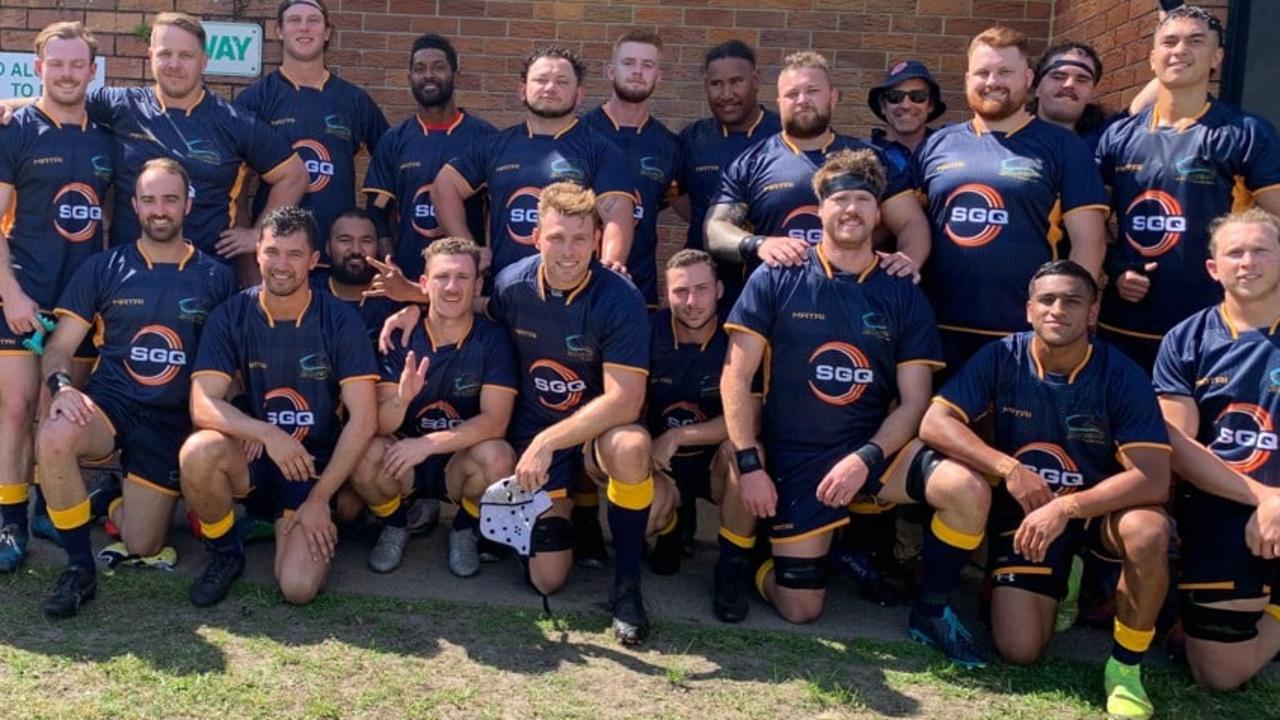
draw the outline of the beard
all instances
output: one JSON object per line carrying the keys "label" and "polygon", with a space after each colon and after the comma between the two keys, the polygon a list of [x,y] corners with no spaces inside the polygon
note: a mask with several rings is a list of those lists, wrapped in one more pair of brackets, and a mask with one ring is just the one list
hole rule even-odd
{"label": "beard", "polygon": [[821,109],[814,108],[812,119],[802,120],[794,116],[784,119],[784,129],[789,136],[800,139],[810,139],[820,136],[827,131],[830,125],[831,113],[829,108],[825,113]]}
{"label": "beard", "polygon": [[613,86],[615,93],[619,99],[629,103],[640,103],[649,99],[655,90],[653,86],[641,89],[634,88],[626,85],[619,80],[615,79]]}
{"label": "beard", "polygon": [[431,91],[426,90],[421,84],[412,86],[412,92],[419,105],[424,108],[440,107],[447,104],[452,99],[454,92],[454,82],[450,79],[439,84],[437,90]]}
{"label": "beard", "polygon": [[1003,100],[988,98],[973,92],[965,92],[968,103],[975,114],[984,120],[990,122],[997,122],[1010,117],[1024,108],[1028,98],[1028,93],[1024,90],[1009,88],[1008,93]]}
{"label": "beard", "polygon": [[570,115],[575,109],[573,102],[567,103],[565,107],[559,108],[548,107],[546,104],[535,104],[526,100],[524,104],[527,110],[538,117],[546,119],[558,119]]}
{"label": "beard", "polygon": [[376,273],[376,269],[367,263],[364,258],[356,256],[349,256],[341,261],[331,264],[329,271],[332,278],[341,284],[355,286],[365,286],[370,282]]}
{"label": "beard", "polygon": [[159,228],[154,225],[152,219],[146,219],[141,222],[143,234],[150,240],[157,243],[167,243],[172,241],[176,238],[181,237],[183,228],[181,222],[170,222],[166,228]]}

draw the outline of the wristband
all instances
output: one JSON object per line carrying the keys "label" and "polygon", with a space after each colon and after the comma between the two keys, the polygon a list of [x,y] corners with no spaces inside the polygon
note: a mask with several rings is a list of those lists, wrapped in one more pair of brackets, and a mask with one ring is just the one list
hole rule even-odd
{"label": "wristband", "polygon": [[51,396],[56,394],[62,389],[73,385],[71,376],[67,372],[59,371],[49,375],[46,380],[46,384],[49,390]]}
{"label": "wristband", "polygon": [[883,449],[873,442],[867,442],[855,450],[853,454],[861,458],[868,469],[868,479],[877,477],[885,461],[885,457]]}
{"label": "wristband", "polygon": [[756,448],[752,447],[745,449],[735,451],[735,459],[739,475],[742,475],[759,470],[763,470],[763,466]]}
{"label": "wristband", "polygon": [[751,234],[744,237],[739,244],[739,251],[741,258],[745,261],[752,260],[757,258],[759,248],[766,240],[766,236],[755,234]]}
{"label": "wristband", "polygon": [[996,475],[1003,479],[1007,479],[1010,474],[1020,465],[1019,461],[1015,458],[1006,455],[996,464],[995,469]]}

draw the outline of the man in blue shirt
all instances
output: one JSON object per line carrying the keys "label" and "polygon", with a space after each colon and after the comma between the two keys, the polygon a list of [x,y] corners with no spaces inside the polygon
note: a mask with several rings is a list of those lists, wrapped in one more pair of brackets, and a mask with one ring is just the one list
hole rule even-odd
{"label": "man in blue shirt", "polygon": [[313,289],[329,294],[347,303],[359,314],[368,334],[371,346],[376,347],[376,340],[385,320],[397,311],[401,305],[387,297],[366,295],[376,271],[370,261],[378,252],[377,232],[374,222],[363,209],[351,208],[340,214],[333,222],[323,256],[330,259],[330,266],[313,272],[310,279]]}
{"label": "man in blue shirt", "polygon": [[886,123],[886,127],[873,129],[870,139],[871,144],[881,151],[888,163],[895,171],[909,173],[911,154],[933,130],[926,125],[945,114],[947,106],[942,100],[940,87],[924,63],[914,60],[898,62],[887,71],[883,80],[868,91],[867,104],[874,114]]}

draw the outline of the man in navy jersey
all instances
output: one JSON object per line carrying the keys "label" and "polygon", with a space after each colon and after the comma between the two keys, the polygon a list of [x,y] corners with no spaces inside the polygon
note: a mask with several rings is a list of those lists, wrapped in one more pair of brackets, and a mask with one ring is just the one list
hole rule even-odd
{"label": "man in navy jersey", "polygon": [[1210,231],[1208,273],[1225,290],[1223,303],[1201,310],[1174,327],[1162,342],[1155,366],[1154,383],[1173,443],[1173,468],[1184,480],[1175,499],[1182,565],[1179,587],[1187,661],[1198,684],[1218,690],[1234,689],[1252,678],[1280,652],[1280,469],[1274,421],[1280,411],[1280,350],[1275,342],[1280,311],[1280,220],[1256,207],[1215,221]]}
{"label": "man in navy jersey", "polygon": [[[378,225],[381,235],[390,239],[393,259],[405,278],[412,280],[422,274],[422,251],[431,241],[447,235],[439,222],[431,186],[445,161],[462,154],[473,144],[484,142],[497,131],[492,125],[457,107],[454,91],[458,67],[458,56],[451,43],[439,34],[424,34],[417,38],[410,50],[408,81],[417,106],[415,113],[385,134],[374,151],[362,190],[368,197],[367,207]],[[472,238],[485,238],[484,192],[472,196],[464,204],[465,223]]]}
{"label": "man in navy jersey", "polygon": [[945,114],[947,106],[942,100],[940,87],[924,63],[914,60],[898,62],[887,71],[883,80],[868,92],[867,103],[872,112],[887,125],[883,128],[876,128],[871,132],[870,143],[878,149],[895,172],[910,173],[910,158],[912,153],[934,129],[926,125]]}
{"label": "man in navy jersey", "polygon": [[[1156,399],[1144,372],[1117,349],[1090,336],[1099,308],[1099,291],[1092,272],[1070,260],[1047,262],[1031,276],[1025,313],[1033,331],[1013,334],[985,345],[942,389],[921,423],[921,438],[975,478],[996,477],[990,512],[991,623],[996,649],[1007,662],[1035,663],[1052,636],[1057,605],[1065,595],[1073,556],[1083,547],[1123,563],[1118,588],[1113,648],[1103,675],[1109,717],[1149,718],[1153,710],[1141,683],[1140,663],[1151,642],[1168,583],[1169,521],[1161,509],[1169,490],[1169,444]],[[969,425],[990,412],[995,439],[988,445]]]}
{"label": "man in navy jersey", "polygon": [[[269,213],[263,220],[257,258],[263,282],[234,296],[210,315],[192,376],[191,415],[196,430],[181,447],[180,462],[184,501],[197,514],[210,560],[190,589],[190,600],[199,608],[220,603],[244,567],[244,548],[236,532],[233,504],[238,497],[276,521],[275,577],[286,603],[308,604],[324,585],[337,544],[337,530],[331,519],[331,501],[350,476],[375,432],[377,411],[374,387],[377,376],[375,359],[359,316],[351,307],[329,295],[311,291],[307,277],[318,261],[314,220],[307,211],[289,205]],[[240,407],[225,399],[237,376],[245,392]]]}
{"label": "man in navy jersey", "polygon": [[925,269],[923,286],[938,316],[948,368],[954,373],[985,342],[1025,328],[1024,308],[1029,278],[1043,263],[1063,256],[1063,231],[1071,236],[1070,257],[1091,272],[1100,273],[1105,247],[1106,195],[1085,146],[1073,133],[1030,115],[1025,108],[1032,79],[1024,33],[997,25],[976,36],[969,45],[966,96],[975,117],[935,132],[916,152],[913,162],[916,184],[927,200],[934,242],[930,265]]}
{"label": "man in navy jersey", "polygon": [[630,178],[635,194],[635,227],[630,253],[625,263],[633,281],[651,308],[657,308],[657,272],[658,214],[670,194],[674,194],[679,158],[679,140],[661,122],[651,116],[651,98],[662,75],[662,40],[655,32],[631,29],[615,42],[611,60],[605,67],[605,78],[612,84],[612,94],[605,103],[585,115],[582,121],[614,144],[629,163]]}
{"label": "man in navy jersey", "polygon": [[368,213],[358,208],[351,208],[338,215],[333,223],[323,256],[330,259],[329,267],[312,273],[311,284],[315,290],[329,294],[349,304],[360,316],[368,335],[371,347],[375,346],[378,335],[386,319],[399,309],[399,304],[386,297],[366,295],[376,270],[369,260],[378,253],[377,229]]}
{"label": "man in navy jersey", "polygon": [[0,300],[5,318],[0,325],[0,572],[12,572],[22,565],[28,540],[28,479],[32,469],[32,426],[40,393],[39,356],[23,346],[23,340],[40,328],[38,315],[49,313],[73,274],[90,255],[101,249],[103,233],[102,205],[112,177],[110,134],[89,122],[84,107],[85,93],[96,66],[97,39],[78,22],[59,22],[44,28],[35,38],[36,70],[43,85],[40,101],[17,112],[9,128],[0,132],[0,207],[12,210],[0,223]]}
{"label": "man in navy jersey", "polygon": [[458,577],[471,577],[479,571],[478,526],[480,500],[488,486],[510,475],[516,461],[513,451],[504,439],[518,392],[514,356],[504,327],[473,311],[473,302],[480,292],[479,248],[470,240],[443,237],[426,248],[426,269],[420,281],[429,302],[426,315],[405,344],[394,347],[381,362],[381,378],[378,388],[378,435],[370,445],[354,477],[354,486],[384,526],[369,559],[371,570],[388,573],[399,566],[409,534],[407,509],[400,499],[414,496],[438,499],[446,494],[459,505],[449,538],[448,567]]}
{"label": "man in navy jersey", "polygon": [[482,143],[474,143],[444,164],[433,185],[437,219],[447,235],[474,239],[467,224],[463,201],[485,188],[490,192],[488,246],[492,254],[492,272],[497,273],[519,260],[537,253],[532,235],[537,221],[537,201],[542,188],[554,182],[571,181],[594,190],[599,204],[597,211],[602,224],[600,255],[603,264],[625,272],[634,233],[635,184],[627,171],[627,160],[613,145],[572,114],[582,99],[585,64],[573,51],[555,45],[536,49],[522,63],[518,96],[528,111],[525,121]]}
{"label": "man in navy jersey", "polygon": [[[103,458],[120,449],[125,478],[122,497],[107,513],[120,532],[128,554],[146,558],[163,551],[179,493],[177,452],[190,428],[188,409],[190,365],[198,349],[207,315],[236,291],[235,277],[230,268],[194,248],[183,236],[184,218],[190,207],[188,178],[179,162],[159,157],[145,164],[135,186],[134,208],[143,224],[143,234],[133,243],[96,254],[83,264],[60,297],[56,314],[61,318],[43,353],[42,366],[52,398],[49,412],[37,435],[36,452],[51,519],[58,532],[69,563],[43,608],[49,616],[64,617],[76,614],[82,602],[95,596],[95,565],[90,546],[90,504],[78,466],[81,460]],[[73,387],[68,373],[73,352],[94,327],[101,341],[97,363],[84,392]]]}
{"label": "man in navy jersey", "polygon": [[[788,622],[809,622],[819,617],[825,601],[826,557],[835,529],[849,523],[849,505],[858,493],[890,502],[928,504],[936,508],[934,548],[926,547],[923,590],[911,617],[911,629],[941,645],[953,659],[973,666],[982,662],[946,603],[968,556],[980,541],[986,514],[986,484],[978,478],[956,473],[932,473],[928,454],[907,447],[929,402],[932,370],[941,365],[941,351],[929,304],[911,279],[886,273],[871,244],[886,179],[877,154],[869,149],[834,153],[811,179],[823,228],[820,243],[809,248],[803,265],[763,267],[754,272],[725,324],[730,340],[721,386],[727,430],[736,456],[737,478],[727,485],[722,508],[740,505],[743,527],[722,527],[713,608],[722,621],[739,621],[746,615],[745,578],[757,521],[768,531],[774,556],[755,571],[755,588]],[[762,427],[755,427],[751,386],[755,373],[767,361]]]}
{"label": "man in navy jersey", "polygon": [[1180,320],[1221,298],[1221,287],[1201,268],[1208,241],[1207,224],[1217,216],[1255,204],[1272,213],[1280,212],[1280,139],[1269,122],[1224,104],[1208,95],[1212,72],[1223,62],[1223,27],[1216,17],[1196,6],[1184,6],[1166,14],[1156,29],[1150,60],[1158,85],[1155,105],[1109,127],[1098,144],[1097,157],[1104,181],[1111,189],[1111,201],[1119,232],[1107,255],[1108,286],[1100,325],[1112,340],[1145,367],[1151,368],[1161,337]]}
{"label": "man in navy jersey", "polygon": [[[780,131],[781,127],[779,116],[758,102],[759,78],[754,50],[740,40],[729,40],[708,50],[703,63],[703,83],[711,116],[690,123],[680,132],[680,168],[678,182],[681,190],[687,193],[689,221],[686,248],[704,250],[703,228],[706,216],[719,189],[721,172],[751,145]],[[721,278],[739,289],[745,277]]]}
{"label": "man in navy jersey", "polygon": [[[301,158],[308,175],[307,188],[299,204],[316,215],[323,265],[328,264],[327,243],[330,227],[339,214],[355,206],[356,156],[362,149],[371,153],[388,126],[385,116],[365,90],[330,73],[325,61],[325,51],[333,32],[325,0],[282,0],[276,8],[277,35],[282,44],[283,58],[280,67],[240,93],[235,100],[236,109],[246,111],[276,130]],[[252,204],[253,216],[258,217],[268,205],[272,187],[262,182]]]}
{"label": "man in navy jersey", "polygon": [[[827,59],[811,50],[788,55],[778,76],[778,101],[783,130],[751,147],[724,170],[719,191],[708,214],[705,229],[708,249],[730,275],[738,265],[753,267],[756,263],[797,265],[804,262],[809,247],[816,243],[822,232],[816,213],[817,201],[811,188],[811,178],[829,154],[844,149],[870,148],[867,143],[836,133],[830,126],[831,115],[839,94],[832,84]],[[895,172],[887,165],[889,175],[881,202],[881,216],[901,251],[885,258],[887,271],[897,274],[914,274],[929,257],[929,226],[912,191],[909,173]]]}

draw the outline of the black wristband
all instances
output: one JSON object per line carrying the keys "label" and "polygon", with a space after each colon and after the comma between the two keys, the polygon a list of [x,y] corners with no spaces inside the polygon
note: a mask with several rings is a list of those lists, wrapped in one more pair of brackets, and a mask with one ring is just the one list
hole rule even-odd
{"label": "black wristband", "polygon": [[738,471],[740,475],[744,475],[748,473],[763,469],[759,454],[756,448],[755,447],[735,451],[735,458]]}
{"label": "black wristband", "polygon": [[873,442],[867,442],[854,451],[854,454],[861,458],[868,469],[868,479],[877,477],[885,461],[885,455],[883,449]]}
{"label": "black wristband", "polygon": [[760,247],[766,240],[765,236],[756,234],[751,234],[744,237],[739,244],[739,250],[741,258],[745,261],[755,260],[758,255],[758,251]]}
{"label": "black wristband", "polygon": [[71,377],[67,372],[59,371],[49,375],[46,380],[46,384],[49,390],[51,396],[57,394],[61,389],[74,385]]}

